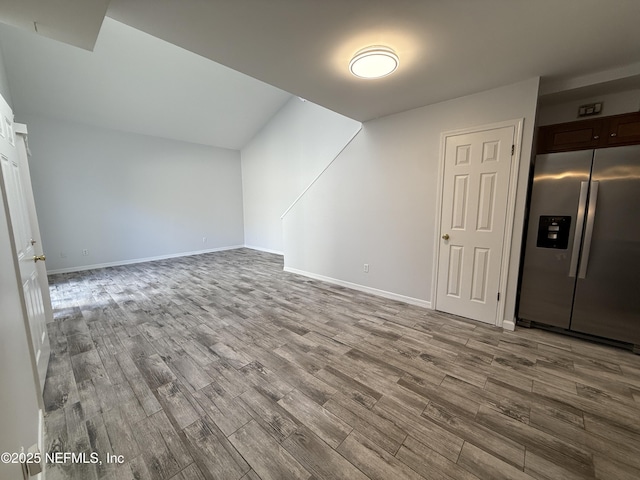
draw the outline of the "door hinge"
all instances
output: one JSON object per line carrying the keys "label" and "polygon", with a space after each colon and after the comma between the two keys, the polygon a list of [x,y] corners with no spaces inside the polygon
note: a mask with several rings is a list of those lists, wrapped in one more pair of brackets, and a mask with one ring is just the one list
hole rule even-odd
{"label": "door hinge", "polygon": [[497,295],[497,301],[500,301],[500,292],[498,292]]}
{"label": "door hinge", "polygon": [[512,157],[514,155],[515,151],[515,146],[516,145],[512,144],[511,153]]}

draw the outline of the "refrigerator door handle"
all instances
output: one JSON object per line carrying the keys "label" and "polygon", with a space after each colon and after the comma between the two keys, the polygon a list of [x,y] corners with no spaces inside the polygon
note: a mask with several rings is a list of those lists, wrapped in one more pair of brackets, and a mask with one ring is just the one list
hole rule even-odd
{"label": "refrigerator door handle", "polygon": [[576,223],[569,272],[569,277],[575,277],[577,272],[580,249],[580,246],[582,242],[582,237],[588,190],[589,183],[586,181],[581,182]]}
{"label": "refrigerator door handle", "polygon": [[592,237],[595,219],[597,202],[599,181],[592,181],[589,202],[585,232],[585,236],[579,271],[578,278],[584,279],[586,277],[590,251]]}

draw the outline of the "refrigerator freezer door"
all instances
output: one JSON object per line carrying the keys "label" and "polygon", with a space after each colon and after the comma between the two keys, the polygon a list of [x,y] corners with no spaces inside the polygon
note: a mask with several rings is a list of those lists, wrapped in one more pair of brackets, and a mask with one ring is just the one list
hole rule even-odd
{"label": "refrigerator freezer door", "polygon": [[[581,244],[582,226],[584,219],[588,187],[593,151],[584,151],[548,154],[537,156],[533,181],[518,317],[522,319],[569,329],[573,296],[576,278],[577,256],[572,251]],[[561,235],[566,226],[568,216],[568,241],[553,243],[555,235]],[[550,242],[542,241],[546,235]]]}
{"label": "refrigerator freezer door", "polygon": [[592,194],[590,200],[588,213],[593,215],[593,227],[590,240],[590,249],[586,248],[589,239],[586,234],[579,269],[585,276],[577,280],[571,330],[640,345],[640,145],[597,150],[594,157],[592,183],[598,185],[597,203]]}

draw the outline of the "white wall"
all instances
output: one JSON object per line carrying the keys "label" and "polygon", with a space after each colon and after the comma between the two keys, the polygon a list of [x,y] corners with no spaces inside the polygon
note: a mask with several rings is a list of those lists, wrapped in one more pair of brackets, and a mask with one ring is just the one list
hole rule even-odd
{"label": "white wall", "polygon": [[545,101],[544,97],[542,98],[538,112],[538,125],[548,125],[592,118],[598,117],[589,117],[577,118],[578,108],[582,105],[599,102],[603,103],[603,107],[602,112],[599,117],[619,114],[640,111],[640,88],[631,90],[575,99],[570,101],[559,102]]}
{"label": "white wall", "polygon": [[360,127],[360,123],[309,102],[304,102],[294,96],[241,151],[244,204],[244,220],[245,242],[246,246],[279,253],[283,252],[281,215],[316,177],[335,157]]}
{"label": "white wall", "polygon": [[[98,128],[39,116],[25,115],[16,119],[28,125],[31,156],[30,163],[36,205],[49,272],[98,265],[243,245],[242,188],[239,151],[230,150]],[[88,256],[81,255],[84,248],[90,252]]]}
{"label": "white wall", "polygon": [[13,106],[12,99],[10,94],[7,73],[4,60],[4,56],[2,44],[0,44],[0,95],[2,96],[9,106]]}
{"label": "white wall", "polygon": [[[403,296],[423,304],[431,301],[437,181],[440,146],[442,132],[524,117],[524,130],[511,259],[509,271],[505,318],[513,321],[527,184],[528,179],[539,79],[535,79],[367,122],[354,140],[284,219],[285,264],[288,268]],[[370,264],[370,273],[363,273],[363,263]]]}

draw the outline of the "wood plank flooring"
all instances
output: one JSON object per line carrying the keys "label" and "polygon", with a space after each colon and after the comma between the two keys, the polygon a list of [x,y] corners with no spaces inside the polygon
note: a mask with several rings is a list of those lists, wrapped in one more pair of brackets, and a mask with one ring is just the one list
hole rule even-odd
{"label": "wood plank flooring", "polygon": [[53,350],[44,392],[47,451],[123,455],[124,463],[48,465],[48,479],[166,480],[344,479],[640,479],[640,355],[542,331],[523,329],[507,332],[475,322],[284,273],[280,256],[244,249],[181,258],[49,277],[55,318],[48,326]]}

